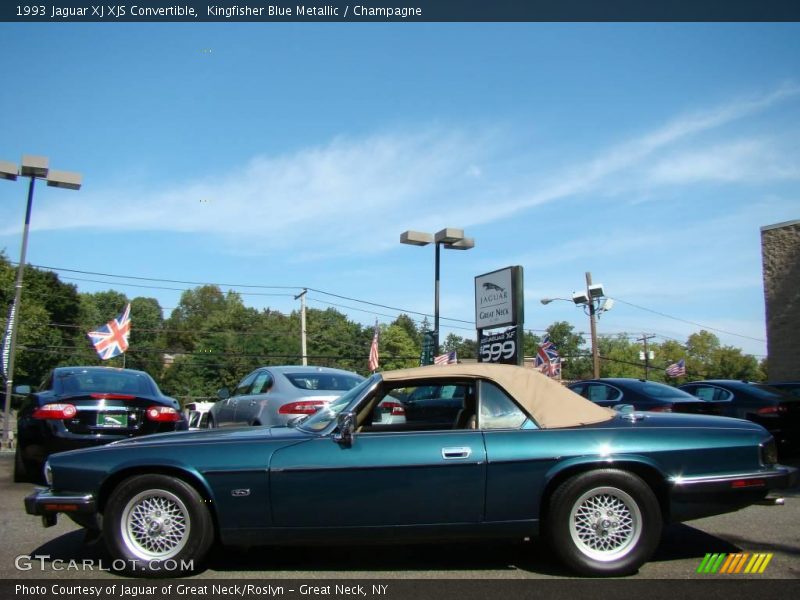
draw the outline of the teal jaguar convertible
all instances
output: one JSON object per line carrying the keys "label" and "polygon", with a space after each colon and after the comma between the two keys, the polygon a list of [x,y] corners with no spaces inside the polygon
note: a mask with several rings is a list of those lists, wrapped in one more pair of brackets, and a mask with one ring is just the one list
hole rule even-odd
{"label": "teal jaguar convertible", "polygon": [[763,500],[771,491],[795,485],[798,470],[777,464],[775,442],[764,428],[748,421],[714,416],[638,412],[599,407],[533,370],[512,366],[478,364],[423,367],[375,374],[317,412],[283,426],[218,429],[158,434],[52,455],[45,468],[48,485],[25,498],[26,511],[50,526],[62,512],[87,529],[90,537],[102,538],[120,570],[143,576],[175,575],[175,570],[197,570],[213,544],[252,546],[295,544],[347,543],[545,536],[560,559],[574,571],[591,577],[633,574],[656,550],[664,524],[732,511]]}

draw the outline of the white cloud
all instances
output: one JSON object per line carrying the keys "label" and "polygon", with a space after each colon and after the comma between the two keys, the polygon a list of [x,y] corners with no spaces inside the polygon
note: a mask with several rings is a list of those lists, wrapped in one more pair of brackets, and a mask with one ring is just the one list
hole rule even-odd
{"label": "white cloud", "polygon": [[[544,176],[525,173],[511,177],[496,175],[507,145],[490,132],[427,130],[380,134],[358,139],[343,137],[320,146],[282,156],[254,158],[247,166],[225,174],[215,173],[206,180],[178,183],[164,190],[119,188],[93,191],[88,177],[84,191],[72,198],[38,204],[34,227],[39,230],[90,228],[185,232],[214,236],[245,252],[262,255],[278,249],[299,259],[340,254],[361,255],[396,246],[398,233],[405,229],[435,230],[444,222],[466,227],[497,221],[542,204],[589,192],[599,195],[627,180],[647,181],[650,186],[692,182],[705,179],[727,180],[798,177],[798,166],[776,160],[776,154],[764,140],[741,140],[683,153],[674,150],[679,143],[800,96],[800,85],[786,84],[771,92],[675,119],[649,133],[611,147],[587,162],[573,164]],[[635,249],[653,237],[639,236],[614,241],[604,250],[609,253]],[[583,250],[579,241],[561,247],[562,256],[577,257]]]}

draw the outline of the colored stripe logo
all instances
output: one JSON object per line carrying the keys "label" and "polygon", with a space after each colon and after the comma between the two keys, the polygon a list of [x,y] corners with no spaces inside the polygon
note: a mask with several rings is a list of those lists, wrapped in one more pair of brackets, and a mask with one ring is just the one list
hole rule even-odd
{"label": "colored stripe logo", "polygon": [[706,554],[696,572],[706,574],[762,574],[773,557],[773,553],[736,553],[732,554],[718,553],[710,553]]}

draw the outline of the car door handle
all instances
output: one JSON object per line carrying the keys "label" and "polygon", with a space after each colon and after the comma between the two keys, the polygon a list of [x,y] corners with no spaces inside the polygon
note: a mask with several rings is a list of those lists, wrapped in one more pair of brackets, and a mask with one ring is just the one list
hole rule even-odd
{"label": "car door handle", "polygon": [[470,457],[472,450],[468,447],[451,447],[449,448],[442,448],[441,452],[443,459],[448,460],[466,459]]}

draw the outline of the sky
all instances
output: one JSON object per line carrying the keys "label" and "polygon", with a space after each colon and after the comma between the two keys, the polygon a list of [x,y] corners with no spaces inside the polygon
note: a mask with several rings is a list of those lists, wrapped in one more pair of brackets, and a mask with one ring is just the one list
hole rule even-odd
{"label": "sky", "polygon": [[[0,88],[0,160],[19,162],[23,154],[48,156],[51,169],[81,172],[84,186],[77,192],[36,185],[27,262],[52,269],[83,292],[115,289],[130,296],[156,297],[167,314],[194,283],[213,283],[241,292],[246,305],[289,312],[300,308],[294,296],[307,287],[309,308],[336,308],[362,324],[389,323],[402,311],[419,321],[434,310],[434,249],[399,244],[401,232],[460,228],[476,242],[472,251],[441,251],[441,331],[474,339],[474,277],[515,264],[524,267],[525,328],[539,333],[555,321],[570,321],[578,332],[588,332],[588,317],[568,300],[541,305],[541,297],[567,298],[584,287],[586,271],[617,303],[598,320],[599,335],[656,333],[656,341],[679,340],[703,329],[759,358],[767,355],[759,228],[800,218],[800,24],[540,23],[129,23],[0,24],[0,55],[10,67]],[[12,261],[18,261],[28,180],[0,181],[0,247]]]}

